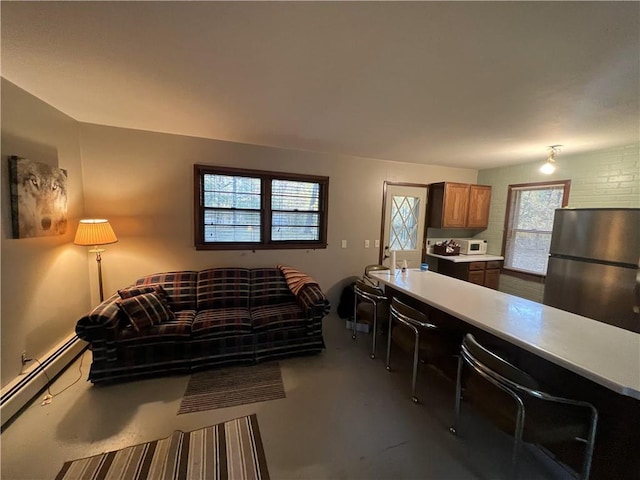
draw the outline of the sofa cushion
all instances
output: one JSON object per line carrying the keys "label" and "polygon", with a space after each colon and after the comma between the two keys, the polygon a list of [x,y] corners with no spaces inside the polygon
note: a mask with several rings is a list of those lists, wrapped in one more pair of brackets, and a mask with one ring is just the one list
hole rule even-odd
{"label": "sofa cushion", "polygon": [[196,310],[196,287],[198,272],[192,271],[175,271],[155,274],[146,276],[139,279],[134,284],[139,285],[159,284],[164,289],[167,295],[169,305],[174,312],[185,309],[192,310]]}
{"label": "sofa cushion", "polygon": [[192,324],[196,314],[195,310],[184,310],[176,312],[173,319],[156,325],[153,325],[140,332],[136,331],[131,325],[120,330],[117,339],[118,343],[125,342],[125,343],[144,344],[165,341],[176,341],[183,342],[188,341],[191,335]]}
{"label": "sofa cushion", "polygon": [[248,309],[243,307],[230,307],[232,308],[209,309],[198,312],[193,323],[192,330],[192,334],[194,339],[219,336],[251,333],[251,317]]}
{"label": "sofa cushion", "polygon": [[277,305],[267,305],[256,307],[251,309],[251,319],[254,330],[268,330],[301,327],[307,325],[308,321],[305,316],[303,310],[295,303],[289,302]]}
{"label": "sofa cushion", "polygon": [[291,292],[280,269],[276,268],[259,268],[251,270],[251,307],[280,304],[294,301],[295,297]]}
{"label": "sofa cushion", "polygon": [[240,268],[213,268],[199,272],[197,283],[197,308],[199,311],[208,309],[242,307],[246,308],[249,306],[250,282],[249,270]]}
{"label": "sofa cushion", "polygon": [[151,326],[175,319],[174,315],[167,304],[165,299],[158,294],[154,292],[152,293],[143,293],[126,299],[122,299],[117,302],[120,309],[125,313],[133,327],[138,332]]}
{"label": "sofa cushion", "polygon": [[262,361],[271,359],[287,357],[293,355],[307,354],[320,352],[325,346],[324,341],[319,328],[317,332],[310,331],[309,328],[290,328],[286,329],[262,330],[255,334],[255,361]]}

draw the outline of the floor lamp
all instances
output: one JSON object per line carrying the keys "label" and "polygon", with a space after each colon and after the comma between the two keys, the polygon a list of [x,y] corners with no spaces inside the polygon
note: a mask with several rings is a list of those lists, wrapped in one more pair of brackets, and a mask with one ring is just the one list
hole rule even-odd
{"label": "floor lamp", "polygon": [[103,219],[84,219],[80,221],[73,244],[84,246],[94,246],[89,252],[96,253],[96,257],[98,272],[100,302],[104,301],[101,262],[101,253],[105,250],[97,246],[116,243],[118,240],[112,228],[107,220]]}

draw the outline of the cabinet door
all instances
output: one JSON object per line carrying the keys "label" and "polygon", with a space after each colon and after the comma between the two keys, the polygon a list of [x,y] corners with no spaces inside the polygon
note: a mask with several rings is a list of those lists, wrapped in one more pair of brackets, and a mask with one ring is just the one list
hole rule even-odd
{"label": "cabinet door", "polygon": [[470,270],[468,276],[468,281],[471,283],[477,284],[482,286],[485,285],[485,271],[483,270]]}
{"label": "cabinet door", "polygon": [[488,269],[485,271],[484,286],[498,291],[499,284],[500,274],[500,269]]}
{"label": "cabinet door", "polygon": [[469,196],[469,189],[470,185],[466,184],[452,183],[446,183],[444,197],[443,228],[462,228],[466,227]]}
{"label": "cabinet door", "polygon": [[469,192],[469,196],[468,215],[466,221],[466,226],[472,228],[487,228],[488,224],[491,195],[491,186],[479,185],[470,185]]}

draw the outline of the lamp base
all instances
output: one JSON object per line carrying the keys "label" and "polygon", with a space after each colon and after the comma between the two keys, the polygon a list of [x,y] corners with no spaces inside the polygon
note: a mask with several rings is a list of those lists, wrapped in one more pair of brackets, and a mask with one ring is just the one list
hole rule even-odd
{"label": "lamp base", "polygon": [[96,246],[88,251],[96,254],[96,258],[98,274],[99,294],[100,302],[104,301],[103,286],[102,274],[101,263],[101,252],[105,251],[105,249],[101,249]]}

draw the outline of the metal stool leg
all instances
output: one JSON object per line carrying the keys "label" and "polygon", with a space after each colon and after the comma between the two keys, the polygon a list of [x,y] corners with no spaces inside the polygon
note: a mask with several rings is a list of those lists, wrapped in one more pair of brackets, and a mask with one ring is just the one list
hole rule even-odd
{"label": "metal stool leg", "polygon": [[459,421],[461,405],[462,385],[462,379],[463,359],[461,355],[458,359],[457,373],[456,388],[455,407],[454,414],[454,421],[452,425],[449,430],[453,435],[457,435],[457,432]]}
{"label": "metal stool leg", "polygon": [[352,339],[356,341],[357,331],[357,308],[358,296],[354,289],[354,297],[353,318],[353,328]]}
{"label": "metal stool leg", "polygon": [[583,460],[583,466],[582,470],[581,479],[586,480],[589,478],[592,459],[593,456],[595,437],[598,419],[598,415],[597,411],[593,408],[591,423]]}
{"label": "metal stool leg", "polygon": [[512,478],[516,479],[518,476],[519,459],[523,441],[523,434],[524,428],[525,414],[524,407],[521,400],[518,397],[517,401],[518,405],[518,412],[516,424],[513,453],[512,462]]}
{"label": "metal stool leg", "polygon": [[377,324],[377,309],[378,303],[374,301],[373,306],[373,334],[372,347],[371,356],[370,354],[371,359],[375,359],[376,350],[376,346]]}
{"label": "metal stool leg", "polygon": [[414,352],[413,364],[412,383],[412,391],[411,389],[412,401],[417,404],[420,401],[416,395],[416,387],[417,377],[419,358],[419,332],[416,327],[412,325],[408,325],[414,333],[415,337]]}
{"label": "metal stool leg", "polygon": [[390,316],[389,321],[389,325],[387,335],[388,333],[387,348],[386,370],[390,372],[391,371],[390,362],[391,349],[392,331],[392,324],[393,318],[394,317]]}

